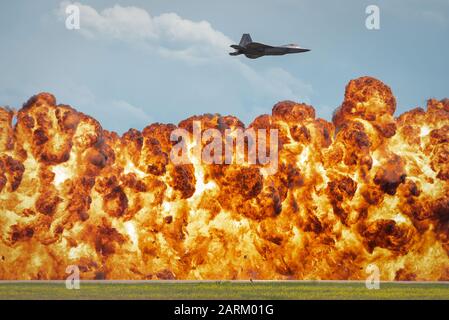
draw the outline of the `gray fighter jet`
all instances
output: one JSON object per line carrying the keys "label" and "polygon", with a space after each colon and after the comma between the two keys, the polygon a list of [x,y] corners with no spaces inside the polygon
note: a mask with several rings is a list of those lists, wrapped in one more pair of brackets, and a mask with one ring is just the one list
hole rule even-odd
{"label": "gray fighter jet", "polygon": [[244,54],[247,58],[254,59],[267,55],[283,55],[293,53],[300,53],[309,51],[311,50],[302,48],[295,44],[292,44],[280,46],[272,46],[260,43],[253,42],[249,34],[243,34],[241,39],[239,45],[231,45],[230,47],[234,48],[237,51],[229,53],[231,56],[235,56],[239,55]]}

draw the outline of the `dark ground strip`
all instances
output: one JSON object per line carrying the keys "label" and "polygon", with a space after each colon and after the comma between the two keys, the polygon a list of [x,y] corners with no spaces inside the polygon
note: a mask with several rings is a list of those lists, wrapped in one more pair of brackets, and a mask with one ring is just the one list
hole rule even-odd
{"label": "dark ground strip", "polygon": [[81,282],[79,290],[67,290],[64,282],[0,282],[0,299],[183,299],[233,299],[237,300],[254,299],[385,299],[442,299],[449,300],[449,283],[381,283],[379,290],[368,290],[363,283],[355,282],[231,282],[222,282],[106,282],[102,283],[94,282]]}

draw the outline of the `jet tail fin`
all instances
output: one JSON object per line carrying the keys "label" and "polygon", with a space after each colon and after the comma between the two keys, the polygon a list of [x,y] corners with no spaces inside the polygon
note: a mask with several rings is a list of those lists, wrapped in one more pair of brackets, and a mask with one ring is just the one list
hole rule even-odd
{"label": "jet tail fin", "polygon": [[236,50],[240,50],[245,49],[245,48],[239,45],[231,45],[230,47]]}
{"label": "jet tail fin", "polygon": [[239,44],[239,46],[244,47],[249,43],[253,42],[251,38],[250,34],[243,34]]}

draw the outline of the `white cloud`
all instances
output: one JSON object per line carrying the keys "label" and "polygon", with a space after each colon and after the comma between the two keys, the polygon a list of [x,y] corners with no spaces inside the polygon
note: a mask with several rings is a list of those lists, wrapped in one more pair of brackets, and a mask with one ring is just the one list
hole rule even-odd
{"label": "white cloud", "polygon": [[127,114],[135,119],[137,119],[141,122],[145,123],[146,124],[150,123],[152,120],[150,116],[142,109],[135,106],[123,100],[113,100],[111,103],[111,107],[115,109],[118,109],[123,112]]}
{"label": "white cloud", "polygon": [[80,11],[80,17],[82,17],[80,32],[84,35],[90,38],[101,36],[124,40],[144,40],[157,37],[151,16],[144,10],[134,7],[123,7],[116,5],[111,8],[107,8],[100,12],[90,6],[82,4],[78,2],[72,3],[65,1],[60,4],[59,10],[56,12],[61,19],[66,19],[66,14],[65,9],[70,4],[76,5]]}
{"label": "white cloud", "polygon": [[130,128],[142,129],[145,126],[153,121],[152,117],[143,109],[121,99],[106,97],[100,95],[96,95],[88,86],[75,82],[70,79],[63,79],[55,87],[49,84],[39,83],[34,84],[28,91],[34,93],[41,91],[41,87],[47,87],[50,92],[54,93],[58,100],[58,103],[67,103],[73,106],[78,110],[98,120],[104,129],[113,130],[123,133]]}
{"label": "white cloud", "polygon": [[100,12],[90,6],[75,2],[64,1],[60,4],[57,14],[62,20],[67,17],[65,9],[69,4],[77,6],[80,10],[81,24],[80,33],[89,38],[106,38],[134,42],[143,42],[150,46],[158,48],[161,52],[174,57],[189,57],[194,58],[217,55],[217,52],[221,52],[232,44],[232,40],[219,31],[213,29],[209,22],[205,21],[196,22],[182,18],[175,13],[167,13],[152,17],[146,10],[136,7],[123,7],[117,4]]}
{"label": "white cloud", "polygon": [[131,128],[141,129],[153,121],[152,117],[143,109],[121,99],[112,99],[108,97],[97,96],[87,86],[73,82],[68,80],[66,84],[52,90],[56,95],[60,101],[71,104],[76,107],[79,111],[83,112],[93,117],[98,120],[105,130],[113,128],[121,134]]}
{"label": "white cloud", "polygon": [[155,26],[162,38],[167,39],[171,41],[200,44],[208,44],[213,47],[221,49],[229,48],[227,47],[232,44],[232,40],[227,37],[222,33],[213,29],[208,21],[195,22],[185,19],[183,19],[175,13],[167,13],[154,18]]}

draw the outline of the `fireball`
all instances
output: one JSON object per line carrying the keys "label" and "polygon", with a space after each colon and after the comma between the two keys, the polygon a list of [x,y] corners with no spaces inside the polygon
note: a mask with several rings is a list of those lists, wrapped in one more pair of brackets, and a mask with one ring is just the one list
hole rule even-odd
{"label": "fireball", "polygon": [[98,121],[66,105],[58,105],[50,93],[34,95],[18,112],[0,107],[0,280],[65,279],[67,266],[77,265],[82,279],[174,279],[185,280],[240,279],[365,280],[367,265],[377,265],[382,280],[449,280],[449,100],[428,100],[427,109],[417,108],[395,117],[396,101],[389,87],[374,78],[362,77],[347,84],[344,101],[334,114],[332,122],[317,118],[313,106],[286,101],[275,104],[271,115],[258,116],[247,128],[266,129],[268,141],[270,129],[279,131],[277,169],[275,174],[267,174],[266,164],[204,163],[193,150],[197,147],[188,139],[189,163],[176,164],[169,160],[174,143],[170,138],[172,132],[180,127],[193,135],[192,121],[200,121],[202,131],[212,128],[224,133],[246,129],[244,124],[234,116],[207,115],[190,117],[177,125],[153,123],[140,131],[131,129],[121,136],[102,128]]}

